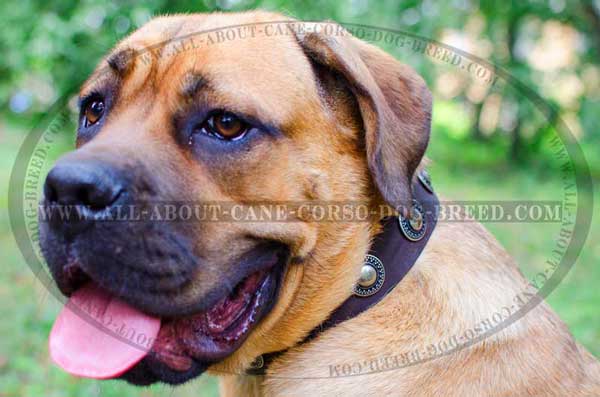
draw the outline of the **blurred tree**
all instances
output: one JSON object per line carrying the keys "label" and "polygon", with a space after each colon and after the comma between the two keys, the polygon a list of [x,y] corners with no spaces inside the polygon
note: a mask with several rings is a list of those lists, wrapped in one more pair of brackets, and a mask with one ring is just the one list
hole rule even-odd
{"label": "blurred tree", "polygon": [[[528,2],[497,2],[486,0],[452,0],[448,2],[405,0],[343,0],[299,1],[279,0],[148,0],[142,3],[130,0],[108,3],[100,3],[89,0],[78,2],[67,0],[24,0],[17,2],[1,2],[0,7],[3,22],[0,26],[0,117],[10,122],[28,124],[64,93],[73,91],[91,71],[99,58],[122,37],[144,23],[154,15],[181,12],[202,12],[221,9],[232,10],[263,8],[280,11],[301,19],[318,20],[327,19],[393,28],[440,40],[454,33],[471,43],[470,50],[507,70],[527,87],[531,87],[554,103],[557,111],[551,117],[568,116],[574,131],[583,135],[583,140],[600,140],[600,132],[593,128],[598,120],[596,109],[600,101],[600,1],[537,0]],[[542,149],[544,139],[552,130],[543,118],[532,116],[536,111],[529,101],[511,86],[498,86],[495,93],[501,96],[500,120],[489,133],[481,129],[487,97],[474,99],[468,92],[468,84],[456,98],[469,109],[472,120],[470,134],[478,140],[488,140],[499,137],[510,142],[505,149],[508,160],[523,162]],[[536,57],[546,51],[543,46],[551,33],[574,35],[569,62],[550,68]],[[439,77],[439,66],[422,56],[414,65],[433,86]],[[471,25],[482,25],[482,29],[471,29]],[[572,98],[570,102],[565,100],[566,93]],[[545,55],[558,57],[561,53]]]}

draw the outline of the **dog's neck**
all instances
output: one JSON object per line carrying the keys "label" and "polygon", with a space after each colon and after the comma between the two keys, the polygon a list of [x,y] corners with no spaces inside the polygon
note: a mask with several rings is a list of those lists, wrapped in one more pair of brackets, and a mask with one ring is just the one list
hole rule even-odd
{"label": "dog's neck", "polygon": [[[428,175],[425,171],[421,171],[413,184],[413,205],[408,218],[400,216],[396,217],[387,217],[382,220],[382,232],[375,236],[368,254],[364,261],[361,278],[354,289],[354,294],[347,299],[322,323],[311,331],[308,335],[300,344],[308,342],[324,331],[365,311],[379,302],[408,274],[426,245],[436,225],[437,217],[438,200],[434,192]],[[264,375],[269,364],[286,351],[280,351],[257,357],[246,373],[256,375]]]}

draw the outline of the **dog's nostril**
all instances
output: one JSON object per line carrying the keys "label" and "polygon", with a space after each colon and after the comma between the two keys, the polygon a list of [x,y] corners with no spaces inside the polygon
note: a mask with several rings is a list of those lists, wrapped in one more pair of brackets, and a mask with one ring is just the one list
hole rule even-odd
{"label": "dog's nostril", "polygon": [[77,202],[90,208],[94,210],[101,210],[111,205],[115,201],[118,196],[119,192],[118,190],[106,189],[98,189],[95,185],[90,187],[84,187],[79,189],[76,194]]}
{"label": "dog's nostril", "polygon": [[45,183],[44,188],[44,196],[48,202],[52,203],[56,203],[58,198],[56,191],[52,185],[47,183]]}
{"label": "dog's nostril", "polygon": [[90,201],[88,191],[86,188],[79,188],[76,193],[77,202],[84,203],[82,204],[86,204],[90,203]]}

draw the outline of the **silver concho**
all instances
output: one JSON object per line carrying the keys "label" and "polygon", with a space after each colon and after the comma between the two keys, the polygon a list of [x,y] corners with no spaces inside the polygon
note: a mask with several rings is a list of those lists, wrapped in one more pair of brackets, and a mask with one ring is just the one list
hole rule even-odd
{"label": "silver concho", "polygon": [[253,369],[262,369],[264,365],[264,359],[262,355],[256,357],[254,361],[250,364],[250,368]]}
{"label": "silver concho", "polygon": [[434,191],[429,173],[425,170],[423,170],[418,174],[418,178],[422,185],[431,193]]}
{"label": "silver concho", "polygon": [[361,271],[361,275],[354,288],[354,294],[361,297],[367,297],[372,295],[379,291],[383,285],[385,280],[385,269],[383,264],[380,259],[373,255],[368,254],[365,258]]}
{"label": "silver concho", "polygon": [[401,231],[406,238],[412,241],[419,241],[425,234],[427,225],[426,222],[425,214],[421,205],[417,200],[413,200],[413,204],[410,213],[410,217],[406,218],[401,215],[398,216],[399,225]]}

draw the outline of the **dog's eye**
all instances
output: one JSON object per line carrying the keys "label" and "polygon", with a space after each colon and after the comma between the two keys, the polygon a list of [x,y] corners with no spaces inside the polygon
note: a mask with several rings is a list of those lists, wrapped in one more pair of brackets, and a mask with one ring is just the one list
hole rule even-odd
{"label": "dog's eye", "polygon": [[84,123],[85,127],[89,127],[97,123],[103,115],[105,108],[104,102],[100,99],[96,99],[91,101],[85,105],[84,112]]}
{"label": "dog's eye", "polygon": [[234,114],[230,112],[220,112],[210,117],[201,125],[195,130],[197,131],[204,132],[208,134],[224,140],[237,140],[242,138],[247,132],[249,128],[248,124],[246,123]]}

